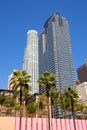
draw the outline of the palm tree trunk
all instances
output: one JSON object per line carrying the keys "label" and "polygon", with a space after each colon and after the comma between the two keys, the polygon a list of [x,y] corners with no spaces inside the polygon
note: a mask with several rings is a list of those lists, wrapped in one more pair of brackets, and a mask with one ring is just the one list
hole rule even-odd
{"label": "palm tree trunk", "polygon": [[38,130],[38,109],[36,109],[36,117],[35,115],[36,119],[36,130]]}
{"label": "palm tree trunk", "polygon": [[19,130],[21,130],[22,120],[22,106],[20,106],[20,117],[19,126]]}
{"label": "palm tree trunk", "polygon": [[65,109],[63,113],[64,119],[66,118],[66,111]]}
{"label": "palm tree trunk", "polygon": [[21,130],[22,120],[22,88],[20,86],[20,117],[19,126],[19,130]]}
{"label": "palm tree trunk", "polygon": [[49,96],[47,96],[47,102],[48,114],[48,130],[50,130],[50,108],[49,105],[50,107],[49,100]]}
{"label": "palm tree trunk", "polygon": [[32,125],[33,121],[33,117],[31,115],[31,130],[33,130],[33,123]]}
{"label": "palm tree trunk", "polygon": [[49,91],[50,87],[47,82],[46,87],[46,89],[47,101],[48,115],[48,130],[51,130],[50,125],[51,124],[50,121],[50,96]]}
{"label": "palm tree trunk", "polygon": [[25,130],[27,130],[27,114],[26,103],[25,106]]}
{"label": "palm tree trunk", "polygon": [[71,107],[73,120],[74,128],[74,130],[76,130],[75,118],[74,105],[73,99],[74,98],[70,97],[71,99]]}
{"label": "palm tree trunk", "polygon": [[41,117],[41,130],[43,130],[43,117]]}

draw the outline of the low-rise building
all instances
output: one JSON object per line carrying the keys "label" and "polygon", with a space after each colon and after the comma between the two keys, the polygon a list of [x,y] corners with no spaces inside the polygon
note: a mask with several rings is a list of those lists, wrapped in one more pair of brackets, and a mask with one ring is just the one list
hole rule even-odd
{"label": "low-rise building", "polygon": [[77,87],[78,95],[84,99],[87,99],[87,82],[84,82],[77,85]]}

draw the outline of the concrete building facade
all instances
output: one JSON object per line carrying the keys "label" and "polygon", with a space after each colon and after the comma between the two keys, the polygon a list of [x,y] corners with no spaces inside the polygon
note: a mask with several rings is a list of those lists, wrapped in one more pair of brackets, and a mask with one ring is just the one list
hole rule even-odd
{"label": "concrete building facade", "polygon": [[78,95],[83,99],[87,99],[87,82],[84,82],[77,85],[77,87]]}
{"label": "concrete building facade", "polygon": [[37,82],[38,78],[39,71],[38,70],[38,34],[36,30],[29,30],[27,33],[27,43],[24,54],[23,69],[24,70],[26,70],[31,77],[31,81],[32,81],[30,85],[31,85],[31,94],[38,93],[39,91],[39,87]]}

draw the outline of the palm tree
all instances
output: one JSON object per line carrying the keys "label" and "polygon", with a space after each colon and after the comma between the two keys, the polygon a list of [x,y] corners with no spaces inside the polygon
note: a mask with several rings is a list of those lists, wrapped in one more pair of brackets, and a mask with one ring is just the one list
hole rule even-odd
{"label": "palm tree", "polygon": [[27,90],[29,87],[30,79],[31,75],[30,77],[25,70],[14,70],[12,74],[12,76],[10,80],[10,85],[12,85],[14,91],[15,91],[19,90],[20,92],[20,119],[19,130],[21,130],[21,122],[22,112],[23,100],[23,96],[22,98],[23,91],[26,87]]}
{"label": "palm tree", "polygon": [[43,130],[43,118],[42,117],[47,115],[47,113],[46,102],[47,98],[45,93],[43,93],[39,95],[38,96],[36,101],[37,105],[37,114],[36,117],[37,121],[36,125],[37,123],[37,128],[36,129],[38,130],[38,117],[42,118],[41,119],[41,130]]}
{"label": "palm tree", "polygon": [[40,87],[45,87],[46,89],[47,102],[48,114],[48,130],[50,130],[50,110],[49,106],[50,106],[49,102],[50,98],[50,91],[51,87],[54,87],[55,85],[55,83],[56,79],[54,74],[49,71],[45,71],[39,78],[39,82],[38,80]]}
{"label": "palm tree", "polygon": [[64,93],[60,93],[59,98],[59,106],[64,118],[66,118],[66,115],[68,110],[70,106],[70,101],[66,96]]}
{"label": "palm tree", "polygon": [[43,114],[44,116],[44,111],[46,114],[46,102],[47,98],[45,94],[44,93],[40,95],[39,94],[37,102],[38,106],[38,110],[37,110],[39,118],[40,116],[41,118]]}
{"label": "palm tree", "polygon": [[[27,107],[27,112],[29,117],[30,115],[31,119],[31,129],[32,127],[32,121],[33,123],[32,118],[33,117],[37,116],[36,115],[36,113],[38,106],[36,102],[32,102],[28,104]],[[36,128],[37,129],[38,129],[37,125]],[[37,123],[36,122],[36,124],[37,124]]]}
{"label": "palm tree", "polygon": [[60,91],[59,90],[53,89],[50,94],[51,98],[51,107],[53,118],[54,116],[54,115],[55,109],[54,111],[55,106],[58,106],[59,102],[58,98],[59,100]]}
{"label": "palm tree", "polygon": [[70,99],[71,105],[71,109],[73,120],[74,126],[74,130],[76,130],[75,119],[75,115],[74,106],[76,102],[77,102],[79,97],[78,98],[78,94],[75,88],[73,87],[68,87],[70,88],[66,89],[64,93],[66,97]]}

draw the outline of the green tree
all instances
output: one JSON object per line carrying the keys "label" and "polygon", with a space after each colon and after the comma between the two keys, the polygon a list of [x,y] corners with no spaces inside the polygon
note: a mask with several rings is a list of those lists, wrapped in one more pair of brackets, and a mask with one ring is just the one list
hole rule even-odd
{"label": "green tree", "polygon": [[[2,110],[2,107],[3,107],[5,101],[5,93],[4,92],[0,93],[0,106],[1,106],[1,110]],[[2,111],[1,111],[2,112]],[[2,114],[2,113],[1,114]]]}
{"label": "green tree", "polygon": [[[82,101],[79,102],[79,100],[76,105],[75,103],[75,110],[77,118],[83,119],[84,117],[85,119],[85,112],[87,108],[86,104],[85,103],[85,99],[84,101],[80,102]],[[79,111],[79,116],[78,114]]]}
{"label": "green tree", "polygon": [[60,92],[59,90],[54,89],[50,92],[51,100],[51,107],[52,113],[52,117],[54,117],[55,109],[56,105],[58,107],[59,102],[59,98]]}
{"label": "green tree", "polygon": [[31,116],[32,117],[36,115],[36,111],[38,106],[36,102],[32,102],[28,104],[27,107],[28,116]]}
{"label": "green tree", "polygon": [[8,95],[6,92],[2,92],[4,93],[0,94],[0,102],[1,106],[3,106],[6,111],[6,115],[10,114],[11,116],[13,108],[14,104],[14,99],[13,101],[12,95]]}
{"label": "green tree", "polygon": [[74,87],[70,87],[67,89],[65,89],[64,94],[66,97],[67,98],[70,100],[71,106],[72,117],[75,118],[74,108],[76,103],[78,102],[78,98],[79,98],[77,91]]}
{"label": "green tree", "polygon": [[[32,102],[28,104],[27,107],[27,112],[29,117],[30,115],[31,119],[31,127],[32,129],[32,124],[33,120],[32,122],[32,117],[36,117],[36,112],[38,107],[38,104],[36,102]],[[38,122],[36,120],[36,129],[38,130],[38,123],[37,125]],[[38,118],[36,118],[36,119],[37,119]]]}
{"label": "green tree", "polygon": [[14,110],[14,100],[12,96],[13,95],[5,95],[5,100],[3,105],[6,107],[7,111],[6,112],[6,117],[8,114],[11,115],[15,113],[12,113],[12,110]]}
{"label": "green tree", "polygon": [[4,91],[1,95],[0,93],[0,105],[2,106],[4,104],[5,100],[5,95]]}
{"label": "green tree", "polygon": [[47,98],[45,94],[46,93],[44,93],[40,95],[39,94],[37,103],[38,105],[38,110],[37,110],[39,118],[40,117],[42,117],[42,116],[47,114],[47,113],[46,109],[47,111],[46,106],[46,102]]}
{"label": "green tree", "polygon": [[19,116],[20,104],[17,102],[15,102],[14,106],[15,112],[15,116]]}
{"label": "green tree", "polygon": [[78,103],[78,99],[79,97],[77,91],[74,87],[70,87],[64,91],[64,96],[65,94],[66,98],[69,98],[71,103],[71,109],[73,120],[74,125],[74,129],[76,130],[75,119],[75,114],[74,107],[76,103],[77,101]]}
{"label": "green tree", "polygon": [[64,93],[60,93],[59,100],[59,106],[64,118],[66,118],[67,112],[69,110],[70,106],[70,101],[66,96]]}
{"label": "green tree", "polygon": [[39,82],[38,80],[40,87],[45,87],[46,91],[47,101],[48,115],[48,130],[50,130],[50,112],[49,108],[50,104],[49,105],[50,101],[49,103],[50,97],[50,91],[51,87],[55,87],[55,85],[56,79],[54,74],[49,71],[45,71],[39,78]]}
{"label": "green tree", "polygon": [[19,90],[20,94],[20,99],[19,97],[20,103],[20,121],[19,130],[21,130],[21,120],[22,114],[23,100],[23,91],[26,87],[27,90],[30,86],[29,85],[30,81],[31,83],[30,79],[31,75],[30,77],[25,70],[15,70],[12,72],[12,76],[10,80],[10,85],[12,85],[13,89],[13,91],[15,91]]}
{"label": "green tree", "polygon": [[86,103],[83,111],[84,117],[87,121],[87,107]]}

